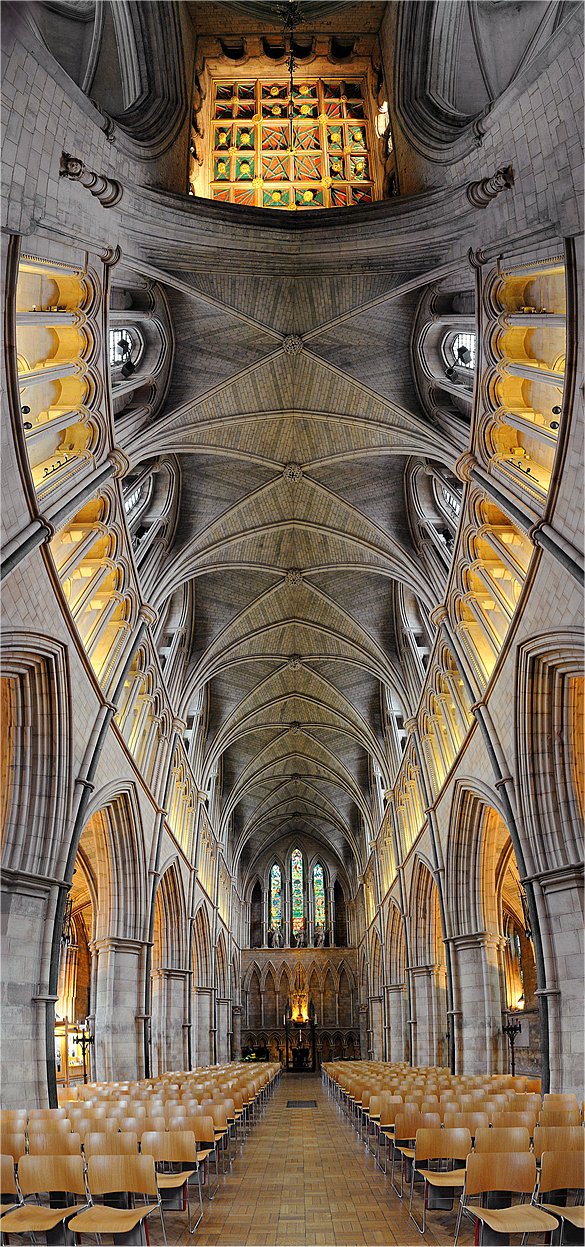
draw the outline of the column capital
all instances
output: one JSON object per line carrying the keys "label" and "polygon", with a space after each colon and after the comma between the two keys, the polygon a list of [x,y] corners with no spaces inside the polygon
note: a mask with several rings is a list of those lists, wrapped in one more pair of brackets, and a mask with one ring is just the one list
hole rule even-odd
{"label": "column capital", "polygon": [[466,451],[457,459],[454,465],[454,471],[456,476],[465,483],[471,482],[471,474],[478,462],[476,457],[471,452]]}

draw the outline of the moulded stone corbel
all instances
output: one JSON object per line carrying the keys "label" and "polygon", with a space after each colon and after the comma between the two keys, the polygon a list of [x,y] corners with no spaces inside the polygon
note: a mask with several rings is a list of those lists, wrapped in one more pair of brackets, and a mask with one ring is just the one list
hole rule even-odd
{"label": "moulded stone corbel", "polygon": [[63,151],[61,156],[59,176],[80,182],[106,208],[113,207],[121,201],[123,193],[123,188],[117,180],[87,169],[82,160]]}

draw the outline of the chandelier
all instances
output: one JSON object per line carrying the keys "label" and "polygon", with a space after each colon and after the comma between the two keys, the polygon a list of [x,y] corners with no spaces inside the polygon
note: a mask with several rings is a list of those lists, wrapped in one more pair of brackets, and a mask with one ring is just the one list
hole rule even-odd
{"label": "chandelier", "polygon": [[288,55],[286,63],[289,76],[289,91],[288,108],[289,130],[289,152],[294,153],[293,109],[294,73],[298,66],[294,51],[294,37],[296,28],[303,22],[302,4],[298,0],[287,0],[286,4],[277,6],[277,12],[283,23],[283,34],[285,45],[288,40]]}

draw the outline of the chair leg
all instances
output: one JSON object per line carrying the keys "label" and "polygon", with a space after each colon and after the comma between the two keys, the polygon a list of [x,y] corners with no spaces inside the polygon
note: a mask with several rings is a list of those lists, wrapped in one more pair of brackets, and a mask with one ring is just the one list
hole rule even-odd
{"label": "chair leg", "polygon": [[409,1214],[420,1233],[424,1235],[426,1231],[426,1199],[427,1183],[424,1179],[423,1186],[423,1201],[422,1224],[419,1224],[413,1212],[413,1202],[415,1178],[415,1167],[413,1162],[411,1168],[411,1179],[409,1205]]}
{"label": "chair leg", "polygon": [[190,1198],[189,1193],[189,1182],[187,1181],[186,1186],[187,1200],[189,1232],[193,1234],[198,1227],[203,1217],[203,1209],[202,1190],[200,1176],[200,1167],[198,1163],[196,1172],[200,1211],[199,1217],[197,1221],[194,1225],[192,1224]]}

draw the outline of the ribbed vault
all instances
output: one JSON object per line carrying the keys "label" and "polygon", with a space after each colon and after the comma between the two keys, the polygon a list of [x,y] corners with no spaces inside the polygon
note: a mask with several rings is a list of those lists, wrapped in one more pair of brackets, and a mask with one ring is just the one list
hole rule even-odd
{"label": "ribbed vault", "polygon": [[166,273],[168,300],[176,338],[175,364],[164,409],[155,421],[134,434],[133,456],[175,454],[182,472],[178,525],[151,598],[160,611],[181,586],[190,585],[193,621],[179,713],[185,719],[204,691],[207,720],[199,783],[207,791],[216,776],[221,786],[217,829],[231,842],[234,865],[247,877],[270,844],[289,832],[326,844],[353,878],[363,869],[379,817],[372,803],[372,772],[386,788],[391,781],[382,721],[384,689],[392,690],[406,713],[413,713],[411,685],[403,670],[395,616],[397,584],[429,610],[437,601],[421,567],[405,504],[405,469],[412,456],[426,456],[452,467],[453,453],[438,437],[418,404],[410,367],[411,335],[424,276],[412,277],[412,264],[383,273],[358,269],[324,277],[312,270],[292,278],[266,276],[266,256],[256,280],[227,261],[210,276],[188,271]]}

